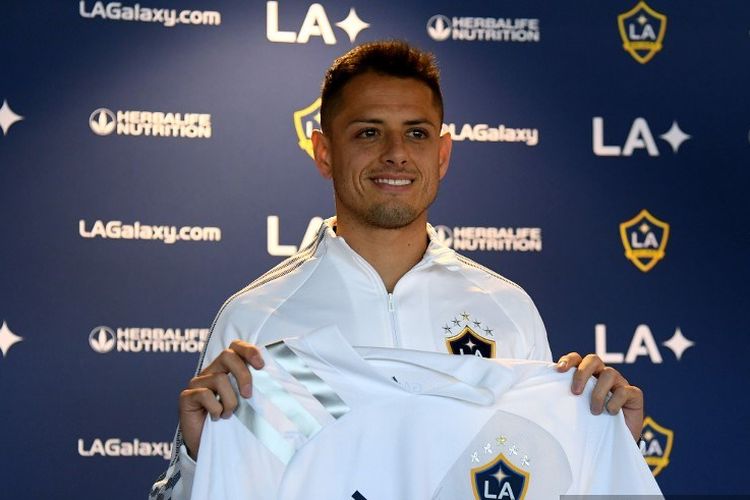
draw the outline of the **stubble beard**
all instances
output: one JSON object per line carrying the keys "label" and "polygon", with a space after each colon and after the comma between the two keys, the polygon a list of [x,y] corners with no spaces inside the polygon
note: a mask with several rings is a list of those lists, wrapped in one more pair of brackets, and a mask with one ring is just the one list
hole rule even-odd
{"label": "stubble beard", "polygon": [[407,226],[414,222],[419,215],[416,210],[411,207],[402,205],[382,203],[374,205],[367,210],[363,217],[364,221],[370,226],[385,229],[399,229]]}

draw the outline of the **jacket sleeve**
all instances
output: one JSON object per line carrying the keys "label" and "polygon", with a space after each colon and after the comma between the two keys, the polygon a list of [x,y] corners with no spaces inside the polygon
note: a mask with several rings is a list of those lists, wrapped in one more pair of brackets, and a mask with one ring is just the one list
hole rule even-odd
{"label": "jacket sleeve", "polygon": [[180,443],[179,448],[173,448],[173,455],[168,469],[163,473],[159,477],[153,485],[149,496],[149,500],[189,500],[191,496],[191,492],[195,468],[195,462],[190,458],[184,445],[181,444],[182,438],[178,430],[174,445],[179,441]]}
{"label": "jacket sleeve", "polygon": [[541,317],[536,307],[529,297],[531,321],[532,343],[527,359],[552,362],[552,356],[545,327]]}
{"label": "jacket sleeve", "polygon": [[[159,476],[153,485],[149,496],[149,500],[190,500],[196,463],[189,456],[183,442],[182,435],[178,425],[173,443],[171,460],[167,470]],[[221,309],[212,326],[210,335],[202,353],[195,374],[197,375],[225,349],[229,346],[232,340],[239,338],[251,342],[255,339],[250,336],[242,333],[243,328],[235,326],[248,318],[243,318],[230,298]],[[251,327],[247,329],[253,331]]]}

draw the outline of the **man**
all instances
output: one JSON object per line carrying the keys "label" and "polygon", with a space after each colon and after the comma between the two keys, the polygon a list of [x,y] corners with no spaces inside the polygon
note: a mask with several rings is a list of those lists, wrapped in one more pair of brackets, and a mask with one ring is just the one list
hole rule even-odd
{"label": "man", "polygon": [[[316,166],[322,176],[333,181],[337,217],[327,220],[313,243],[230,298],[218,313],[196,375],[180,396],[180,427],[175,444],[175,455],[166,474],[154,485],[153,498],[189,498],[203,423],[208,413],[213,419],[230,417],[238,402],[231,383],[235,383],[242,397],[252,397],[252,380],[247,364],[259,370],[264,364],[255,345],[263,345],[287,337],[301,335],[327,325],[336,325],[350,344],[402,348],[508,358],[552,360],[543,323],[530,298],[520,287],[437,242],[426,213],[448,168],[451,149],[450,134],[440,135],[444,109],[434,58],[397,40],[362,44],[336,60],[326,74],[322,90],[321,129],[312,134]],[[592,413],[623,411],[633,437],[639,434],[643,417],[643,395],[612,368],[605,367],[599,358],[571,353],[559,359],[558,371],[578,367],[571,390],[578,395],[591,375],[599,377],[591,401]]]}

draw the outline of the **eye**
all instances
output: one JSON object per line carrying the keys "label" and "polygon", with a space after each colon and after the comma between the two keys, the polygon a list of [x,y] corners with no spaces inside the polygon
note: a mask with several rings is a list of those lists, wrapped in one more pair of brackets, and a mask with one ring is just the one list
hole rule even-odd
{"label": "eye", "polygon": [[416,128],[414,129],[410,129],[407,133],[408,136],[411,137],[415,139],[426,139],[430,136],[427,130],[422,128]]}
{"label": "eye", "polygon": [[369,127],[357,131],[356,136],[358,138],[370,138],[374,137],[379,134],[378,133],[378,129],[370,127]]}

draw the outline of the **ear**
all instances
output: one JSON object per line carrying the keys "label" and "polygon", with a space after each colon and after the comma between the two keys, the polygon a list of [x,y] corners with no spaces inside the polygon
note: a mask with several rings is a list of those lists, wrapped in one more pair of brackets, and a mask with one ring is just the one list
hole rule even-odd
{"label": "ear", "polygon": [[452,147],[452,139],[450,133],[447,132],[439,137],[439,154],[438,158],[439,174],[439,178],[442,179],[446,174],[448,169]]}
{"label": "ear", "polygon": [[321,176],[327,179],[332,179],[332,172],[330,156],[331,149],[328,137],[324,135],[322,131],[315,129],[312,134],[311,138],[313,146],[314,159],[318,170]]}

